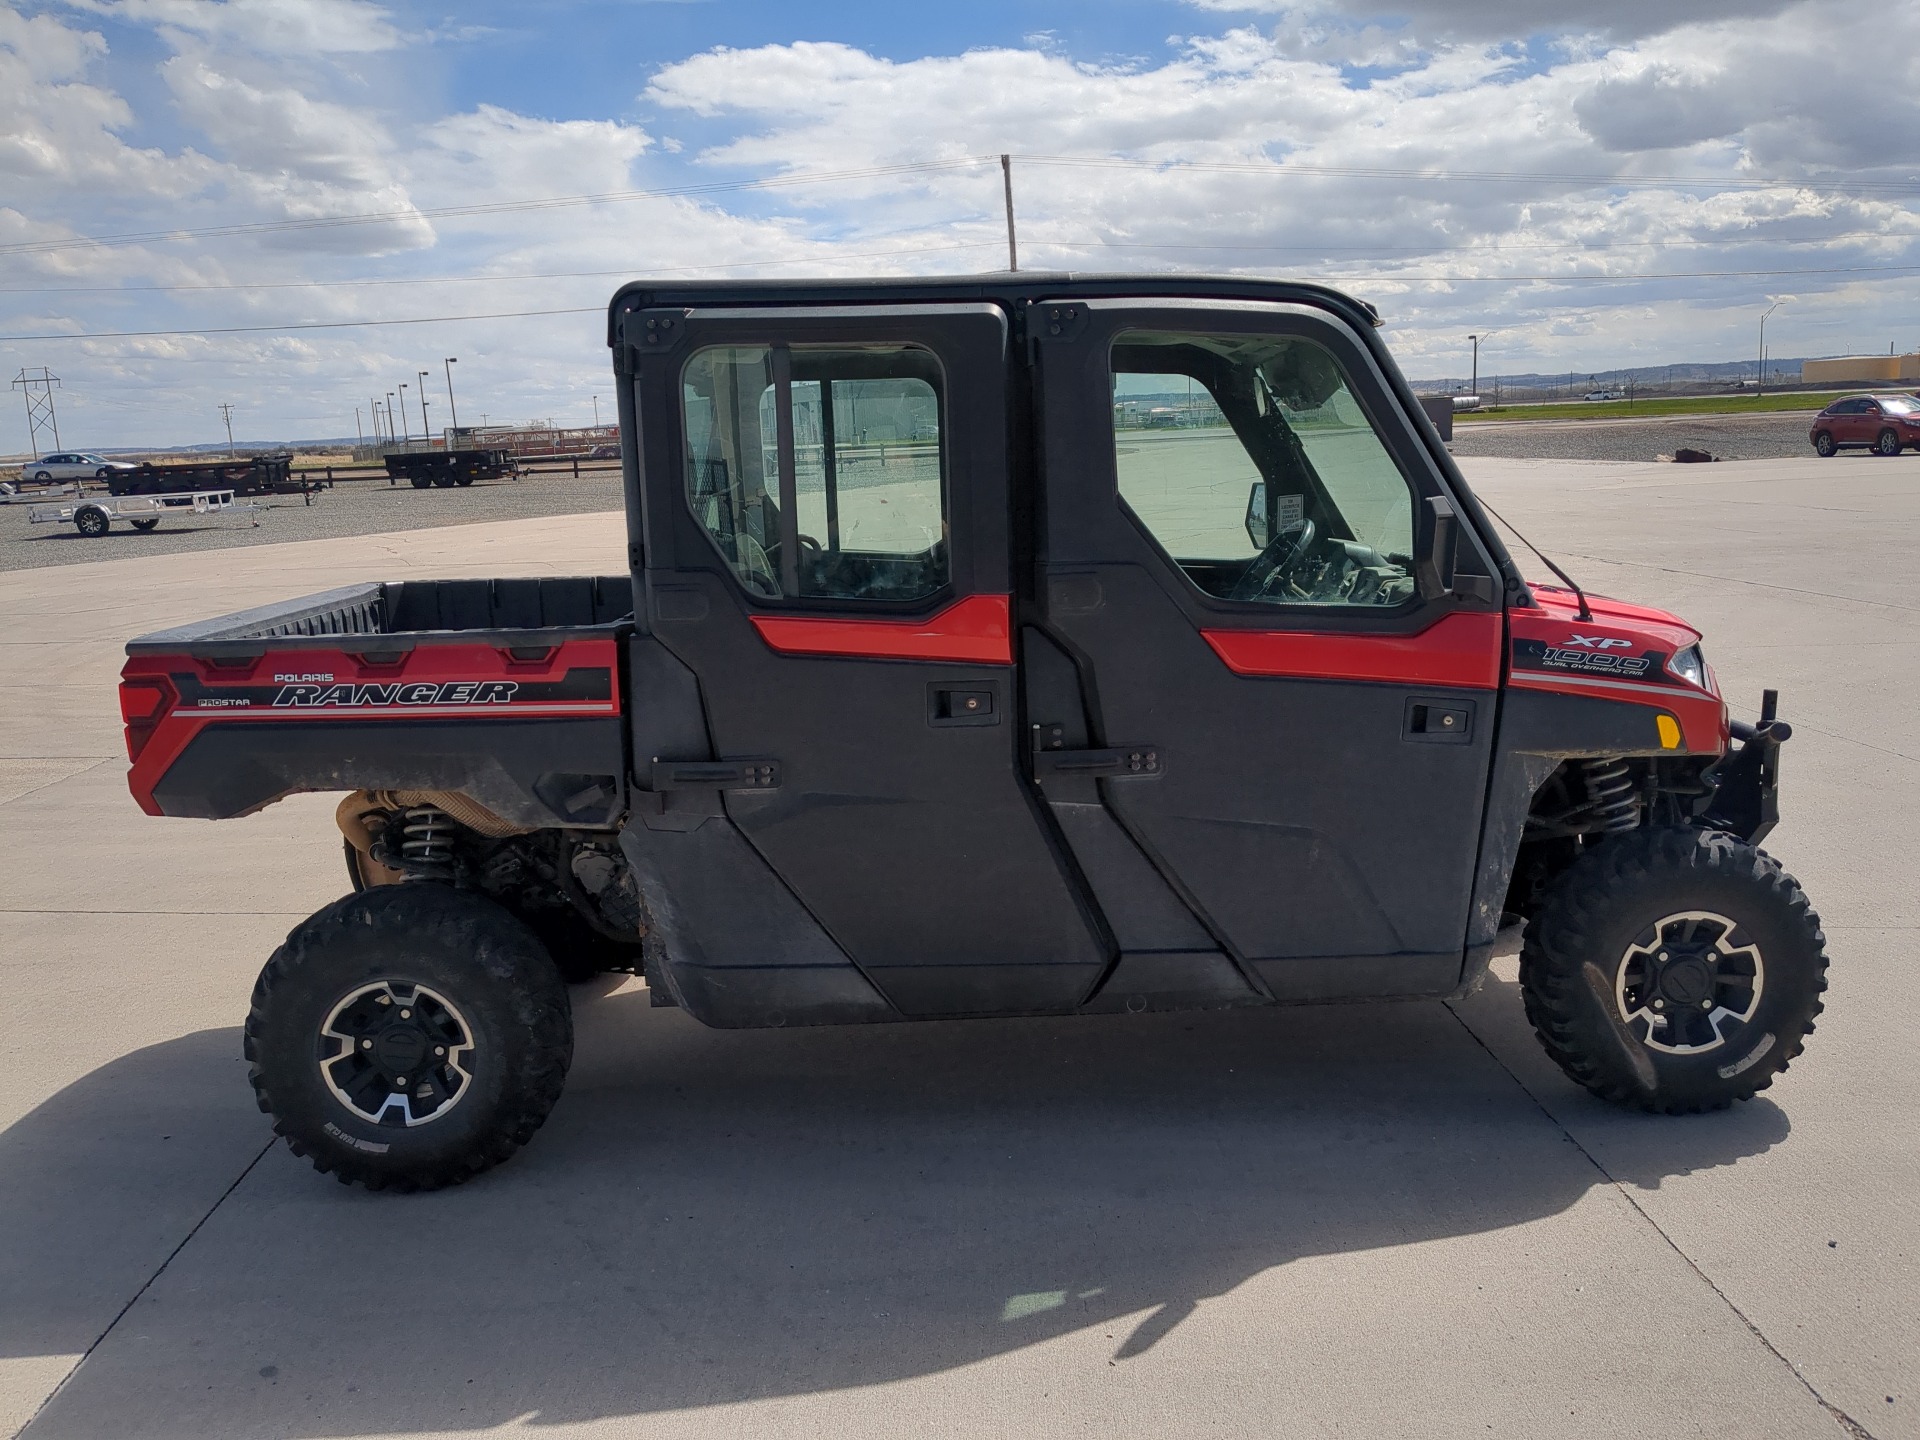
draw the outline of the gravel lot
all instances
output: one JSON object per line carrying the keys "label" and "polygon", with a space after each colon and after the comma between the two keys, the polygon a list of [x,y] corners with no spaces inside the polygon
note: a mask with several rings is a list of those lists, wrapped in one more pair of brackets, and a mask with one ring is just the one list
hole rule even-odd
{"label": "gravel lot", "polygon": [[104,537],[84,538],[69,524],[29,524],[26,504],[0,505],[0,571],[149,555],[413,530],[488,521],[624,509],[619,467],[611,466],[581,475],[543,474],[518,479],[482,480],[467,488],[417,490],[373,480],[345,480],[313,495],[310,506],[297,495],[256,497],[258,526],[247,516],[169,519],[149,533],[136,532],[126,523],[115,523]]}
{"label": "gravel lot", "polygon": [[1451,449],[1454,455],[1561,460],[1654,461],[1683,447],[1702,449],[1723,460],[1798,458],[1813,454],[1807,433],[1814,411],[1756,415],[1683,417],[1652,420],[1601,420],[1550,422],[1510,421],[1457,422]]}

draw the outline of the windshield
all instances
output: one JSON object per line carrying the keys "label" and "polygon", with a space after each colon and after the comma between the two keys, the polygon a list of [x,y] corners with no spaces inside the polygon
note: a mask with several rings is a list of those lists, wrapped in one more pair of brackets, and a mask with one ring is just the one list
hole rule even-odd
{"label": "windshield", "polygon": [[1900,397],[1886,397],[1879,400],[1880,407],[1886,414],[1920,414],[1920,402]]}

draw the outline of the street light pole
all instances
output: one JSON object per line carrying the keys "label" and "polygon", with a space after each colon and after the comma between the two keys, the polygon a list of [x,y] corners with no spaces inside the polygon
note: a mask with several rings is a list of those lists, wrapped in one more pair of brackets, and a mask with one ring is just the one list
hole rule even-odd
{"label": "street light pole", "polygon": [[457,411],[454,400],[454,393],[451,380],[451,363],[457,363],[457,357],[446,357],[444,364],[449,401],[451,429],[458,430]]}
{"label": "street light pole", "polygon": [[425,395],[425,380],[430,376],[430,371],[417,372],[417,378],[420,383],[418,387],[418,397],[422,406],[423,428],[423,438],[431,441],[430,423],[427,416],[427,403]]}
{"label": "street light pole", "polygon": [[393,409],[393,403],[395,392],[386,392],[385,402],[386,406],[387,440],[389,444],[395,443],[396,431],[394,424]]}
{"label": "street light pole", "polygon": [[594,423],[595,429],[599,428],[598,403],[598,398],[596,394],[593,398]]}
{"label": "street light pole", "polygon": [[402,444],[410,443],[410,422],[407,414],[404,391],[408,388],[408,382],[400,382],[398,395],[401,426]]}
{"label": "street light pole", "polygon": [[1477,396],[1478,392],[1477,377],[1477,359],[1478,343],[1480,338],[1479,334],[1470,334],[1469,338],[1473,345],[1472,378],[1470,382],[1470,393]]}
{"label": "street light pole", "polygon": [[1784,302],[1776,301],[1760,316],[1759,329],[1759,350],[1756,381],[1756,398],[1764,394],[1764,363],[1765,351],[1764,332],[1767,317]]}

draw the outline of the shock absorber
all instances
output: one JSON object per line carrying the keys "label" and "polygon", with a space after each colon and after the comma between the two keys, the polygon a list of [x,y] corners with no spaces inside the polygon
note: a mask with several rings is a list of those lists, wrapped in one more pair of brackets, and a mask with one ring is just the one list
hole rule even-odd
{"label": "shock absorber", "polygon": [[1580,762],[1589,797],[1589,810],[1601,830],[1609,833],[1635,829],[1639,822],[1639,803],[1631,773],[1624,762],[1617,759],[1589,759]]}
{"label": "shock absorber", "polygon": [[452,840],[457,827],[448,813],[436,805],[426,804],[409,807],[405,812],[402,826],[401,855],[402,866],[411,875],[424,878],[451,879],[453,875]]}

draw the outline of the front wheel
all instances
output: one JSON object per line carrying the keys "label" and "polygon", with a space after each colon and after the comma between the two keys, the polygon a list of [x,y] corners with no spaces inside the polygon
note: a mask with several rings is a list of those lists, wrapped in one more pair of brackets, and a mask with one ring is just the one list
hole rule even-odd
{"label": "front wheel", "polygon": [[110,526],[110,519],[105,511],[95,506],[87,506],[80,509],[72,518],[80,535],[97,538],[108,533]]}
{"label": "front wheel", "polygon": [[1797,1056],[1823,1007],[1827,962],[1819,920],[1796,882],[1767,854],[1725,833],[1686,829],[1637,831],[1589,849],[1561,878],[1527,928],[1521,959],[1521,982],[1528,1016],[1547,1052],[1573,1080],[1606,1100],[1653,1111],[1684,1113],[1723,1108],[1764,1088]]}
{"label": "front wheel", "polygon": [[1832,433],[1821,431],[1814,438],[1814,447],[1818,455],[1823,458],[1831,458],[1837,451],[1837,444]]}
{"label": "front wheel", "polygon": [[568,993],[538,938],[510,913],[483,898],[427,882],[369,888],[324,908],[295,928],[265,966],[254,989],[243,1046],[258,1101],[292,1149],[321,1171],[375,1189],[421,1190],[459,1183],[507,1159],[532,1138],[561,1093],[573,1050]]}
{"label": "front wheel", "polygon": [[1899,455],[1902,449],[1902,442],[1896,432],[1890,428],[1880,432],[1876,440],[1875,448],[1877,453],[1883,456],[1891,457]]}

